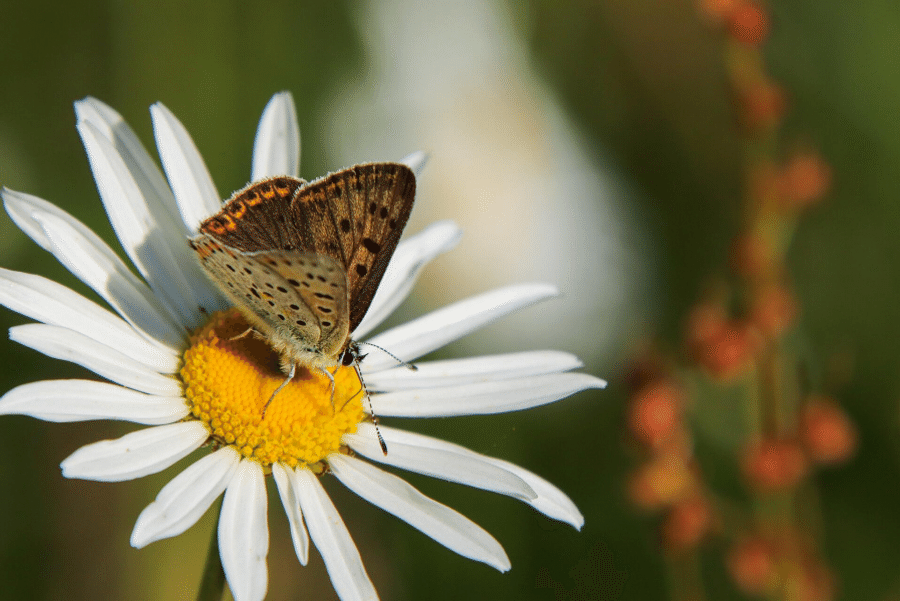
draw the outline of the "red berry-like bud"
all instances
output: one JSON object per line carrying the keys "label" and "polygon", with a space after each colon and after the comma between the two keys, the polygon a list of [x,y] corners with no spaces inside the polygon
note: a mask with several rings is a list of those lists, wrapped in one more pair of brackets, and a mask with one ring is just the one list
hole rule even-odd
{"label": "red berry-like bud", "polygon": [[631,403],[629,414],[629,428],[638,440],[652,447],[658,447],[663,443],[671,438],[680,425],[684,394],[681,387],[669,379],[661,378],[647,384],[635,395]]}
{"label": "red berry-like bud", "polygon": [[728,570],[732,578],[740,589],[748,595],[762,595],[773,588],[776,583],[777,575],[777,566],[773,546],[767,541],[759,537],[752,537],[741,541],[732,548],[728,554],[727,561]]}
{"label": "red berry-like bud", "polygon": [[703,347],[698,354],[697,359],[714,378],[725,381],[733,379],[747,372],[753,364],[753,360],[761,345],[760,335],[747,324],[734,321],[729,321],[722,330]]}
{"label": "red berry-like bud", "polygon": [[663,541],[667,548],[676,551],[682,551],[696,547],[711,529],[713,521],[712,509],[706,499],[700,496],[696,496],[684,500],[674,505],[664,519],[662,526]]}
{"label": "red berry-like bud", "polygon": [[803,409],[801,415],[801,433],[802,439],[812,460],[822,464],[832,464],[847,461],[853,454],[857,445],[857,436],[856,429],[841,408],[833,401],[824,397],[814,397]]}
{"label": "red berry-like bud", "polygon": [[736,40],[748,46],[759,47],[767,37],[770,25],[769,14],[760,6],[752,2],[746,2],[735,8],[729,16],[729,30],[732,37]]}
{"label": "red berry-like bud", "polygon": [[787,288],[781,285],[773,285],[764,288],[758,292],[752,302],[751,313],[751,320],[761,334],[769,339],[779,338],[794,322],[798,311],[795,297]]}
{"label": "red berry-like bud", "polygon": [[794,441],[779,439],[767,439],[751,445],[743,452],[742,463],[744,472],[751,485],[764,491],[782,490],[797,485],[807,472],[808,468],[808,461],[799,444]]}
{"label": "red berry-like bud", "polygon": [[808,151],[794,155],[782,170],[780,180],[782,197],[786,206],[801,209],[815,204],[826,194],[831,184],[831,167],[815,152]]}
{"label": "red berry-like bud", "polygon": [[688,466],[684,457],[676,453],[667,453],[653,458],[650,462],[638,468],[631,478],[628,485],[628,494],[634,504],[646,510],[654,510],[674,503],[685,496],[695,485],[695,478]]}

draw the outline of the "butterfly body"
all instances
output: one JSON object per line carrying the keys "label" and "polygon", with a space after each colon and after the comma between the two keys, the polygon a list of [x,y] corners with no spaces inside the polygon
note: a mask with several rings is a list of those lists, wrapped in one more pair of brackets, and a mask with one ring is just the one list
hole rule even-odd
{"label": "butterfly body", "polygon": [[280,357],[282,370],[290,374],[295,366],[323,369],[339,365],[356,352],[350,335],[364,317],[408,219],[415,194],[415,179],[411,170],[403,164],[375,163],[353,166],[311,182],[289,177],[276,177],[256,182],[235,193],[218,213],[202,223],[197,236],[189,240],[208,276],[243,312],[258,335],[266,339]]}

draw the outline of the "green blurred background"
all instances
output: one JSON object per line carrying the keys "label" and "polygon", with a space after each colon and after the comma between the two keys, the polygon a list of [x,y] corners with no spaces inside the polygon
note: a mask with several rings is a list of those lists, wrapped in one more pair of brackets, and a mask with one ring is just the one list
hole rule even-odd
{"label": "green blurred background", "polygon": [[[354,160],[389,160],[422,147],[433,155],[417,201],[429,218],[476,219],[465,198],[439,203],[448,193],[443,181],[466,180],[471,189],[492,189],[490,171],[459,172],[432,129],[409,129],[409,123],[432,126],[444,118],[450,101],[456,114],[487,124],[479,81],[498,81],[503,118],[517,118],[519,90],[529,136],[564,130],[567,148],[605,183],[589,189],[604,191],[555,209],[578,220],[581,211],[610,218],[594,235],[600,246],[570,246],[593,271],[571,271],[557,281],[571,297],[526,314],[514,332],[490,329],[476,343],[450,348],[442,355],[553,347],[582,354],[590,372],[610,379],[610,388],[516,415],[399,424],[512,460],[548,478],[571,496],[587,518],[581,534],[508,499],[414,476],[409,478],[419,489],[471,517],[499,538],[514,566],[505,576],[454,555],[411,528],[327,482],[383,599],[665,599],[665,575],[654,526],[631,509],[622,491],[633,460],[624,441],[624,368],[637,340],[653,334],[677,348],[684,316],[710,279],[726,270],[728,246],[740,223],[741,152],[728,95],[720,36],[704,25],[691,1],[457,2],[453,20],[443,21],[449,2],[147,2],[3,3],[0,66],[6,86],[0,98],[0,184],[56,202],[114,243],[75,129],[72,101],[94,95],[120,111],[151,150],[154,144],[147,106],[163,101],[190,130],[223,196],[246,184],[256,120],[272,93],[292,91],[303,136],[302,176],[310,178]],[[785,134],[817,147],[833,168],[833,190],[801,223],[788,261],[803,309],[800,331],[813,359],[824,365],[834,355],[852,358],[852,375],[836,392],[860,430],[860,448],[853,463],[817,475],[825,536],[823,549],[843,599],[900,599],[900,490],[898,483],[898,359],[900,355],[900,204],[900,142],[899,7],[892,2],[775,2],[766,54],[769,70],[790,92]],[[212,515],[183,535],[137,551],[127,543],[136,516],[178,468],[139,481],[111,484],[63,480],[57,464],[79,446],[134,429],[117,423],[50,424],[23,417],[2,417],[0,426],[0,599],[192,599],[199,581]],[[284,513],[270,490],[269,600],[335,598],[317,553],[303,569],[292,551]],[[442,258],[429,271],[406,317],[496,285],[525,279],[512,267],[487,279],[463,277],[495,264],[481,251],[446,270],[464,274],[442,286]],[[84,371],[8,342],[0,346],[0,390],[43,378],[86,377]],[[0,222],[2,266],[53,277],[85,293],[84,287],[4,218]],[[712,547],[704,563],[710,599],[741,598],[724,576],[721,548]],[[543,256],[563,251],[545,248],[541,232],[510,230],[502,219],[488,224],[497,236]],[[428,88],[443,78],[460,78],[487,65],[493,69],[457,97]],[[581,307],[552,337],[530,335],[527,319],[553,330],[552,312],[565,315],[567,299]],[[384,122],[367,124],[366,101],[402,107]],[[0,328],[24,322],[20,316],[2,311]],[[475,223],[467,235],[476,249],[484,235]],[[399,76],[390,68],[412,58],[416,65]],[[622,251],[593,254],[605,241]],[[733,470],[725,460],[706,469]],[[527,202],[508,211],[529,212]],[[568,177],[562,164],[553,177]],[[506,248],[492,239],[497,256]]]}

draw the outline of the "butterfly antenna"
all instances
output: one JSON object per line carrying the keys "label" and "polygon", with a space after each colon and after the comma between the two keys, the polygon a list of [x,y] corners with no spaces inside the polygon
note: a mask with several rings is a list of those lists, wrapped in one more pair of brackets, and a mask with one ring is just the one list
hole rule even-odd
{"label": "butterfly antenna", "polygon": [[412,371],[417,371],[418,367],[415,365],[402,360],[395,355],[383,348],[377,345],[367,342],[362,341],[358,341],[357,344],[360,344],[370,346],[380,350],[397,361],[400,364],[404,366]]}
{"label": "butterfly antenna", "polygon": [[[387,446],[379,427],[377,416],[375,415],[370,396],[361,373],[358,360],[354,359],[353,364],[352,364],[360,381],[364,395],[368,402],[370,413],[380,446],[384,455],[387,456],[388,452]],[[353,395],[355,397],[358,392]]]}
{"label": "butterfly antenna", "polygon": [[292,364],[290,371],[285,380],[277,387],[268,400],[265,405],[263,409],[262,415],[264,419],[268,407],[274,399],[279,392],[284,389],[287,385],[293,378],[296,372],[296,364]]}

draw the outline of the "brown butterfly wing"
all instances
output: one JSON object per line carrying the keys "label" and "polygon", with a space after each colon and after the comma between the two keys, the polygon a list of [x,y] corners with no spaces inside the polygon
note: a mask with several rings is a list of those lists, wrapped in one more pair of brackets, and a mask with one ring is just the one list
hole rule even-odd
{"label": "brown butterfly wing", "polygon": [[415,175],[406,165],[392,163],[370,163],[347,168],[310,183],[292,177],[276,177],[254,183],[237,192],[218,214],[202,222],[200,231],[225,245],[247,253],[297,250],[331,257],[343,266],[346,275],[349,310],[349,328],[351,333],[364,317],[409,217],[415,194]]}
{"label": "brown butterfly wing", "polygon": [[226,246],[245,252],[253,252],[275,250],[299,250],[295,224],[291,223],[293,217],[290,206],[291,201],[302,187],[308,185],[304,180],[285,176],[272,178],[255,182],[236,192],[225,204],[220,212],[204,221],[200,227],[200,232],[213,237]]}
{"label": "brown butterfly wing", "polygon": [[289,328],[293,333],[293,338],[308,347],[314,347],[333,330],[330,323],[323,328],[320,311],[315,312],[306,294],[322,270],[310,270],[312,277],[285,275],[285,259],[297,265],[301,259],[310,264],[317,259],[315,255],[307,256],[294,252],[291,257],[282,257],[285,251],[248,253],[221,244],[209,235],[201,234],[190,241],[203,267],[226,294],[240,307],[255,326],[263,333],[270,336],[280,329]]}
{"label": "brown butterfly wing", "polygon": [[343,265],[346,271],[348,289],[351,333],[362,320],[376,291],[410,214],[415,194],[415,176],[405,164],[374,163],[354,166],[329,175],[302,188],[291,205],[303,248],[335,258]]}
{"label": "brown butterfly wing", "polygon": [[[307,314],[313,318],[312,323],[318,327],[320,336],[311,347],[329,357],[341,352],[349,336],[346,278],[343,268],[335,259],[316,253],[292,250],[252,252],[251,257],[280,275],[283,286],[272,287],[267,281],[265,286],[270,294],[266,296],[275,300],[280,311],[278,316],[287,315],[286,327],[293,328],[297,326],[306,327],[311,320],[303,315]],[[298,294],[303,302],[294,304],[292,294]]]}

